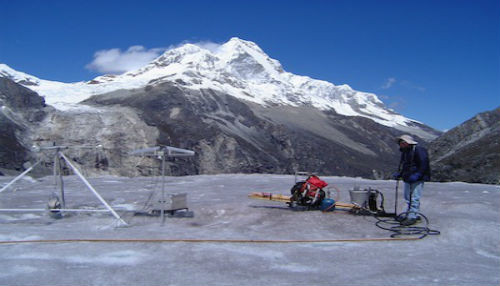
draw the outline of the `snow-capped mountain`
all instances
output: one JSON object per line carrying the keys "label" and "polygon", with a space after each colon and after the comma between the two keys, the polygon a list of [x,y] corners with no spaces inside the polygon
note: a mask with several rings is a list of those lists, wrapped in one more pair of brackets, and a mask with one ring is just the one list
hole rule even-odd
{"label": "snow-capped mountain", "polygon": [[[0,146],[13,146],[8,150],[0,150],[0,163],[10,160],[8,154],[17,151],[15,168],[19,169],[28,161],[38,160],[39,155],[31,151],[31,146],[60,144],[69,145],[98,144],[104,148],[97,155],[92,151],[69,154],[83,166],[96,171],[120,175],[157,174],[151,165],[159,167],[156,161],[133,158],[128,153],[134,149],[157,145],[169,145],[196,151],[193,161],[176,161],[171,170],[172,174],[259,173],[292,173],[296,171],[311,171],[322,174],[356,176],[379,178],[391,173],[397,165],[398,153],[394,138],[402,133],[412,133],[423,144],[440,135],[438,131],[396,113],[385,107],[375,94],[356,91],[346,85],[338,85],[286,72],[278,61],[270,58],[254,43],[234,38],[214,49],[207,49],[190,43],[168,51],[141,68],[118,75],[103,75],[86,82],[66,83],[44,80],[12,69],[4,64],[0,64],[0,115],[6,119],[0,121],[0,130],[11,130],[12,136],[0,137]],[[37,110],[36,121],[25,109]],[[0,171],[14,166],[0,164]],[[22,98],[33,98],[30,102]]]}
{"label": "snow-capped mountain", "polygon": [[286,72],[278,61],[270,58],[255,43],[237,38],[233,38],[215,50],[209,50],[189,43],[168,51],[142,68],[119,75],[104,75],[87,82],[65,83],[40,79],[24,73],[16,71],[4,64],[0,64],[0,76],[6,77],[35,91],[44,97],[47,103],[61,110],[65,110],[75,107],[77,103],[87,99],[94,95],[106,93],[122,89],[136,89],[151,85],[156,85],[166,81],[175,82],[189,89],[209,89],[219,91],[241,99],[263,105],[310,106],[323,110],[333,110],[338,114],[349,116],[360,116],[372,119],[378,123],[389,127],[404,128],[418,123],[401,115],[385,107],[375,94],[357,91],[346,85],[335,85],[328,82]]}

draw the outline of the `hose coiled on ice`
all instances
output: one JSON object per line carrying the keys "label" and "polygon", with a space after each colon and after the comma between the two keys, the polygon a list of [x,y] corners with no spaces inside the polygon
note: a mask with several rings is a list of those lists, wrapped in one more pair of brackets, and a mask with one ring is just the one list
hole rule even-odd
{"label": "hose coiled on ice", "polygon": [[429,226],[429,221],[427,217],[421,213],[417,213],[417,217],[420,217],[421,223],[423,222],[425,224],[423,226],[413,225],[406,226],[401,224],[401,222],[407,215],[407,213],[403,213],[398,216],[387,218],[382,218],[376,214],[374,216],[378,221],[374,224],[379,228],[393,232],[390,236],[392,238],[403,236],[419,236],[416,238],[421,239],[429,235],[439,235],[441,231],[430,229]]}

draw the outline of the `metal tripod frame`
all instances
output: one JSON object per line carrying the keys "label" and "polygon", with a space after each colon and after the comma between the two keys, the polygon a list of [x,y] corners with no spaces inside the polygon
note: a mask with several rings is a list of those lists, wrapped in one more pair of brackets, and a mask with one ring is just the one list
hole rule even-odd
{"label": "metal tripod frame", "polygon": [[[54,179],[57,186],[57,177],[59,177],[60,187],[60,192],[62,203],[62,208],[58,211],[67,212],[101,212],[107,210],[92,210],[66,209],[65,207],[64,184],[60,159],[62,158],[71,168],[87,187],[116,219],[123,225],[128,225],[92,186],[81,173],[76,166],[72,164],[70,160],[65,156],[62,150],[73,148],[96,148],[100,146],[50,146],[48,147],[37,147],[37,151],[44,150],[55,150],[54,157]],[[1,189],[0,188],[0,193],[9,188],[13,184],[35,168],[39,164],[44,160],[41,157],[37,162],[15,178]],[[0,211],[25,211],[29,212],[36,211],[48,211],[45,209],[0,209]],[[59,171],[59,176],[57,176],[57,171]]]}

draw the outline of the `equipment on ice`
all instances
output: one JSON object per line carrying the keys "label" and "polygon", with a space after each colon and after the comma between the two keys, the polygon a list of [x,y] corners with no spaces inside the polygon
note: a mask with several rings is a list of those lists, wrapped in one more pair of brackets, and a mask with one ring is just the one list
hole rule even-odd
{"label": "equipment on ice", "polygon": [[[335,210],[337,208],[349,210],[357,206],[353,204],[337,202],[333,199],[328,197],[329,193],[325,192],[324,188],[328,186],[328,183],[322,180],[317,176],[313,174],[301,172],[298,172],[293,186],[290,191],[291,195],[276,194],[264,192],[254,192],[249,194],[249,198],[256,199],[284,202],[291,208],[295,210],[320,210],[326,212]],[[306,179],[301,181],[297,181],[297,175],[302,175],[304,174],[308,174]]]}
{"label": "equipment on ice", "polygon": [[333,211],[335,208],[335,200],[334,200],[330,198],[324,198],[319,207],[321,211],[325,212],[329,211]]}
{"label": "equipment on ice", "polygon": [[[26,170],[0,189],[0,193],[4,191],[32,170],[43,161],[53,158],[54,176],[56,184],[59,180],[60,192],[60,198],[53,194],[49,197],[49,201],[46,209],[28,209],[24,208],[20,209],[0,209],[0,212],[19,212],[17,211],[28,212],[49,211],[49,216],[56,218],[62,217],[64,212],[109,212],[117,219],[118,225],[128,225],[119,215],[104,199],[82,174],[80,170],[76,166],[64,153],[65,150],[72,149],[97,149],[103,147],[100,145],[93,146],[89,145],[76,146],[62,145],[56,145],[54,141],[53,146],[33,146],[33,151],[42,153],[38,161]],[[107,209],[70,209],[66,208],[65,193],[64,187],[62,165],[64,163],[70,167],[73,171],[105,207]]]}
{"label": "equipment on ice", "polygon": [[146,207],[152,215],[160,215],[162,225],[164,224],[165,218],[165,213],[168,213],[173,216],[193,217],[194,213],[189,211],[187,205],[187,193],[173,194],[166,194],[165,187],[165,173],[166,157],[191,157],[195,155],[194,151],[164,145],[162,146],[158,146],[134,150],[135,151],[130,152],[130,155],[153,157],[161,160],[161,168],[162,186],[160,195],[153,199],[154,193],[152,193],[146,203]]}
{"label": "equipment on ice", "polygon": [[[421,239],[429,235],[437,235],[441,232],[428,228],[429,221],[423,214],[419,213],[423,226],[406,226],[400,224],[401,217],[405,215],[405,213],[397,215],[398,185],[396,185],[395,204],[394,213],[389,213],[384,210],[384,197],[383,193],[375,189],[369,188],[360,190],[358,186],[349,191],[351,202],[347,203],[339,202],[329,197],[330,192],[322,190],[329,184],[314,175],[308,175],[306,180],[297,182],[297,178],[291,190],[291,196],[262,192],[254,192],[249,194],[249,198],[281,202],[285,202],[292,210],[320,210],[323,212],[330,212],[338,209],[343,210],[356,215],[367,215],[375,217],[378,221],[374,224],[379,228],[393,232],[390,237],[394,238],[400,236],[413,236],[417,239]],[[377,203],[380,199],[380,204]]]}
{"label": "equipment on ice", "polygon": [[[360,190],[358,186],[349,191],[351,202],[355,207],[350,211],[355,214],[368,215],[374,215],[382,217],[391,217],[395,216],[394,213],[387,213],[384,208],[384,197],[383,193],[378,190],[369,187],[366,189]],[[380,203],[377,207],[377,201],[380,196]]]}
{"label": "equipment on ice", "polygon": [[323,189],[329,184],[314,175],[310,175],[305,181],[300,181],[295,183],[291,190],[290,206],[296,205],[303,206],[311,208],[318,208],[321,203],[326,195]]}
{"label": "equipment on ice", "polygon": [[[380,191],[370,188],[362,190],[356,187],[349,191],[351,201],[348,203],[337,201],[330,197],[330,191],[325,192],[328,183],[313,174],[304,172],[297,172],[295,175],[295,182],[290,191],[291,195],[276,194],[264,192],[254,192],[249,194],[249,198],[275,201],[280,202],[284,202],[291,208],[295,210],[320,210],[324,212],[334,211],[336,209],[348,211],[354,214],[382,216],[380,217],[394,216],[394,214],[385,212],[384,207],[384,196]],[[306,180],[297,180],[297,175],[307,175]],[[379,197],[381,205],[377,206]]]}

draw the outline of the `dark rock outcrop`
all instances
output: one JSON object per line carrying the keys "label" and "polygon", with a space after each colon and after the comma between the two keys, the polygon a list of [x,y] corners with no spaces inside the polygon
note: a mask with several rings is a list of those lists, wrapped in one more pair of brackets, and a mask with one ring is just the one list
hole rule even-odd
{"label": "dark rock outcrop", "polygon": [[47,109],[44,99],[34,92],[18,84],[7,78],[0,77],[0,169],[23,170],[23,164],[31,158],[30,152],[31,142],[29,139],[29,135],[33,128],[46,117]]}
{"label": "dark rock outcrop", "polygon": [[500,184],[500,107],[495,110],[478,114],[473,118],[450,130],[430,143],[429,151],[433,175],[433,180],[442,181],[461,181],[475,183],[481,183]]}

